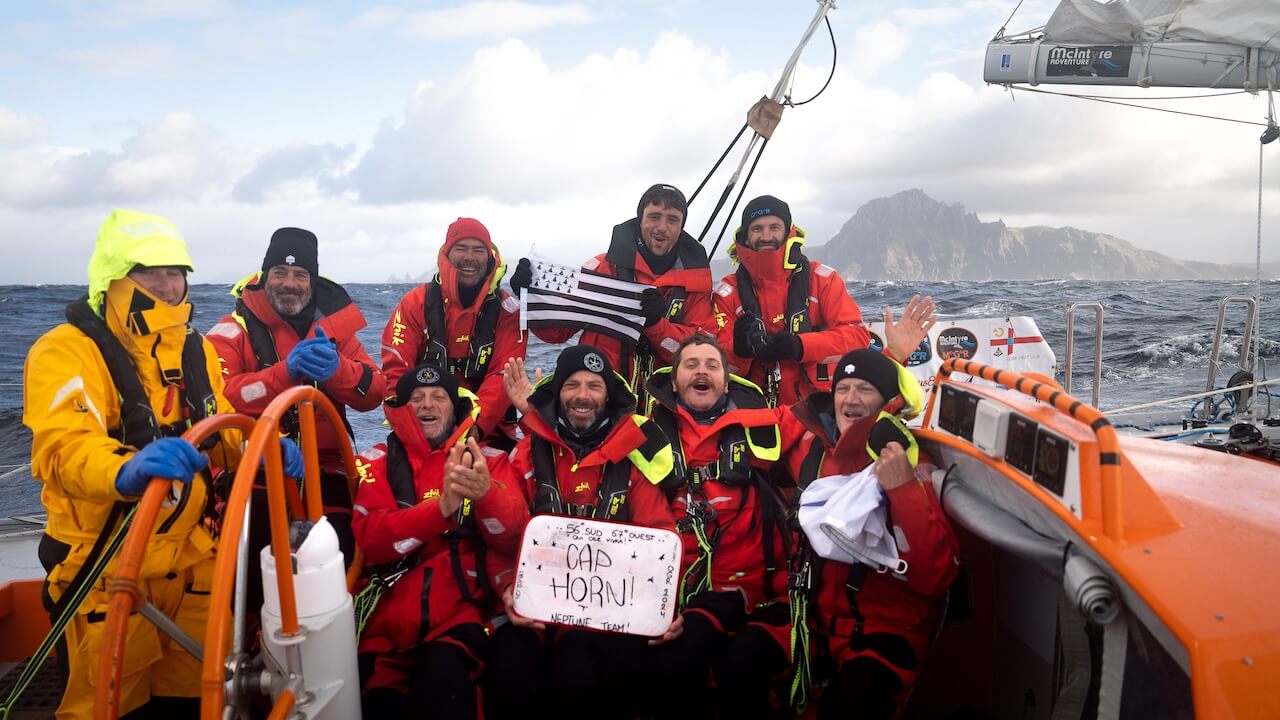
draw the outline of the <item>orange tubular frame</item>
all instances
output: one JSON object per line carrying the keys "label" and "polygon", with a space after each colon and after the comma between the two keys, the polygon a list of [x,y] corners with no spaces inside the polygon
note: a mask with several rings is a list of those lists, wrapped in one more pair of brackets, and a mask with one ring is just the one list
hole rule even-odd
{"label": "orange tubular frame", "polygon": [[[128,618],[142,596],[138,578],[146,546],[153,532],[159,511],[171,484],[169,480],[154,478],[149,483],[140,501],[121,552],[119,564],[108,585],[108,610],[104,625],[104,632],[97,687],[95,693],[95,719],[100,720],[115,720],[118,716],[120,698],[118,681],[123,674],[123,662]],[[196,446],[215,433],[226,429],[237,429],[247,434],[254,426],[253,418],[242,415],[219,415],[207,418],[186,431],[182,437]]]}
{"label": "orange tubular frame", "polygon": [[1049,384],[1008,370],[1002,370],[968,360],[949,359],[940,368],[930,398],[926,417],[932,417],[942,379],[949,378],[952,372],[959,372],[993,382],[1036,399],[1089,426],[1096,436],[1099,453],[1100,487],[1103,533],[1117,544],[1124,543],[1123,500],[1121,469],[1122,456],[1116,431],[1100,411],[1076,399],[1064,391]]}
{"label": "orange tubular frame", "polygon": [[[248,442],[233,482],[219,541],[220,547],[215,563],[201,677],[201,720],[220,720],[225,699],[226,657],[239,537],[244,528],[245,510],[259,462],[265,457],[269,519],[271,528],[271,545],[277,568],[291,568],[286,502],[278,430],[280,421],[289,408],[298,405],[301,439],[304,447],[315,448],[315,406],[320,406],[333,427],[343,427],[342,418],[330,400],[314,386],[296,386],[279,395],[262,414]],[[308,519],[317,520],[322,514],[318,460],[314,451],[305,453],[304,491]],[[287,635],[297,634],[299,627],[291,572],[277,572],[277,587],[281,604],[282,632]],[[354,454],[348,442],[339,442],[348,482],[358,482]],[[360,559],[358,552],[348,579],[359,572]],[[278,697],[277,704],[293,701],[293,694]]]}
{"label": "orange tubular frame", "polygon": [[[260,464],[265,461],[272,552],[278,568],[291,568],[287,518],[303,509],[295,489],[284,481],[278,429],[285,412],[297,404],[299,411],[301,445],[311,450],[304,453],[304,489],[306,518],[317,521],[323,514],[318,457],[316,453],[315,407],[319,406],[334,427],[343,427],[342,418],[330,400],[314,386],[297,386],[277,396],[256,422],[246,415],[221,415],[208,418],[189,429],[182,437],[197,445],[216,431],[239,428],[248,438],[227,502],[215,564],[201,676],[201,719],[220,720],[225,700],[226,658],[239,540],[245,524],[245,511]],[[147,544],[170,482],[153,478],[140,501],[122,551],[120,563],[109,584],[109,601],[95,702],[95,720],[116,720],[119,709],[119,690],[128,617],[141,596],[138,577]],[[280,571],[277,576],[283,632],[291,636],[299,631],[292,574]],[[348,442],[339,443],[350,491],[359,481],[354,454]],[[284,717],[296,702],[294,692],[285,689],[278,697],[270,717]],[[363,559],[358,549],[347,578],[349,587],[359,574]]]}

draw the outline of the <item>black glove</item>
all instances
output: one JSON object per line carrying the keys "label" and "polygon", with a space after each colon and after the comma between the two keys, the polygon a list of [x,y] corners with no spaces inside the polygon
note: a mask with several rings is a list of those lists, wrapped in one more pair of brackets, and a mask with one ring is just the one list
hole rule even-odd
{"label": "black glove", "polygon": [[657,288],[646,288],[641,295],[641,312],[645,318],[644,327],[648,328],[659,322],[666,315],[666,300]]}
{"label": "black glove", "polygon": [[733,351],[736,356],[746,358],[755,356],[757,348],[763,344],[765,337],[765,330],[763,322],[760,318],[750,314],[743,314],[735,320],[733,332]]}
{"label": "black glove", "polygon": [[868,438],[867,446],[878,456],[890,442],[897,442],[905,451],[913,442],[900,422],[886,417],[881,417],[873,425]]}
{"label": "black glove", "polygon": [[769,334],[763,346],[758,349],[755,357],[762,362],[779,362],[785,360],[792,360],[799,361],[803,354],[803,345],[799,336],[786,332]]}
{"label": "black glove", "polygon": [[518,295],[521,289],[530,287],[532,283],[532,267],[529,258],[521,258],[511,276],[510,281],[510,286],[513,293]]}

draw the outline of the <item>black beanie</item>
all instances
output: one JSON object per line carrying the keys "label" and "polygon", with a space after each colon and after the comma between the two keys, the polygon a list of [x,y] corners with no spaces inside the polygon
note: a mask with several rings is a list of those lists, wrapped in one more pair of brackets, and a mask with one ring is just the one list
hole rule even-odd
{"label": "black beanie", "polygon": [[262,270],[265,274],[273,267],[279,265],[287,265],[300,267],[308,271],[314,280],[318,275],[318,261],[317,238],[311,231],[290,227],[277,229],[273,234],[263,261]]}
{"label": "black beanie", "polygon": [[[680,211],[683,217],[687,220],[687,201],[683,193],[674,186],[662,183],[651,186],[642,196],[637,207],[637,217],[641,217],[646,207],[650,204],[659,203]],[[682,219],[682,227],[684,223]]]}
{"label": "black beanie", "polygon": [[791,211],[787,203],[771,195],[764,195],[752,199],[744,208],[741,220],[740,230],[744,238],[752,221],[768,215],[774,215],[780,218],[784,224],[784,238],[790,234],[792,223]]}
{"label": "black beanie", "polygon": [[459,385],[455,376],[447,369],[430,362],[419,365],[413,368],[400,377],[396,385],[396,406],[402,406],[407,404],[414,390],[419,387],[440,387],[445,390],[453,402],[456,410],[458,406],[458,393]]}
{"label": "black beanie", "polygon": [[831,386],[833,390],[841,380],[847,378],[857,378],[869,383],[883,396],[885,403],[901,394],[896,363],[878,351],[867,348],[850,351],[840,359],[836,367]]}
{"label": "black beanie", "polygon": [[565,381],[576,372],[584,370],[600,375],[604,379],[607,391],[610,397],[614,394],[615,376],[607,355],[597,348],[586,344],[579,344],[562,350],[557,360],[552,384],[555,398],[559,398],[560,391]]}

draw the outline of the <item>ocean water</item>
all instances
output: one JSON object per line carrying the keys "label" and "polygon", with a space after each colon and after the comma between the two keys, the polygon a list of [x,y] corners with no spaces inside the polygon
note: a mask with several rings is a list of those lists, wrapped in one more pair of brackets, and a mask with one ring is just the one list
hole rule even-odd
{"label": "ocean water", "polygon": [[[1056,280],[946,283],[852,282],[847,286],[868,320],[878,319],[885,305],[899,311],[914,293],[933,295],[944,319],[1026,315],[1034,318],[1060,361],[1065,355],[1065,306],[1072,302],[1102,302],[1104,309],[1103,367],[1101,405],[1105,409],[1203,391],[1220,298],[1254,295],[1253,282],[1195,281],[1120,281],[1098,282]],[[29,461],[31,434],[22,423],[22,371],[27,350],[38,337],[63,320],[65,306],[85,292],[84,286],[0,286],[0,335],[14,341],[0,346],[0,517],[40,511],[39,484],[21,467]],[[370,323],[359,337],[377,362],[382,328],[402,295],[414,286],[401,284],[356,284],[345,286]],[[196,327],[204,332],[234,307],[226,285],[195,285],[192,290]],[[1075,394],[1089,400],[1094,324],[1092,313],[1079,312],[1076,322]],[[1280,355],[1280,310],[1273,301],[1262,303],[1262,357],[1270,377]],[[1222,387],[1237,363],[1245,312],[1238,305],[1229,312],[1217,386]],[[386,432],[381,412],[350,413],[359,451],[383,439]],[[530,366],[550,370],[559,347],[544,344],[534,338],[529,348]],[[1280,295],[1280,281],[1269,281],[1262,285],[1263,297]]]}

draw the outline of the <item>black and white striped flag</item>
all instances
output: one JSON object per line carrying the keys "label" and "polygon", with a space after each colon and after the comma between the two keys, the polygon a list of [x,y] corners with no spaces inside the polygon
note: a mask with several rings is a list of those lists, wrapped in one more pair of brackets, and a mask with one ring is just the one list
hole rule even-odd
{"label": "black and white striped flag", "polygon": [[624,342],[637,343],[645,326],[639,298],[648,285],[626,281],[573,266],[560,265],[535,254],[530,257],[533,270],[532,286],[521,291],[521,331],[531,328],[566,328],[596,331]]}

